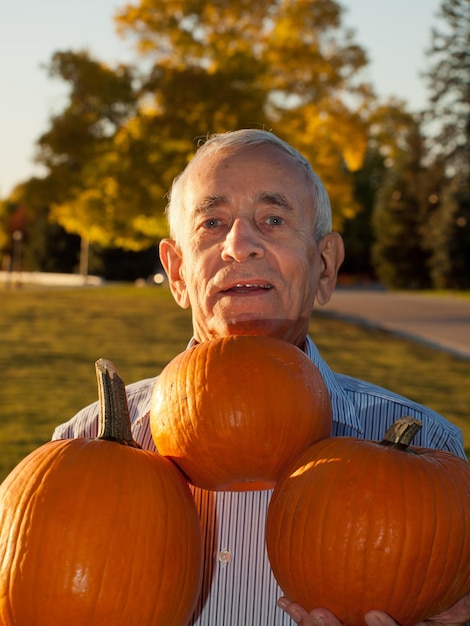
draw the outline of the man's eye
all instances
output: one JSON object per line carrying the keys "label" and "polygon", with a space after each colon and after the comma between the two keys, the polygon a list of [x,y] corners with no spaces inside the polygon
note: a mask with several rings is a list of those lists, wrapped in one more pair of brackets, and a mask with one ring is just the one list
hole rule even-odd
{"label": "man's eye", "polygon": [[266,223],[269,225],[275,226],[284,224],[284,219],[278,216],[271,216],[267,218]]}
{"label": "man's eye", "polygon": [[215,218],[211,218],[207,220],[206,220],[203,225],[205,229],[213,229],[219,226],[220,224],[220,220]]}

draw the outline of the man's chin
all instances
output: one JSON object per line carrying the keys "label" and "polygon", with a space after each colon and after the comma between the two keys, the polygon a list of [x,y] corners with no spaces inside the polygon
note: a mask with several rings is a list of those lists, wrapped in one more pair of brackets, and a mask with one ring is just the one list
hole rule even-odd
{"label": "man's chin", "polygon": [[308,329],[309,319],[302,320],[295,320],[284,318],[244,318],[239,316],[231,319],[225,319],[222,323],[214,324],[209,327],[195,327],[195,337],[196,341],[200,342],[232,335],[249,335],[268,336],[280,339],[301,347],[304,345],[305,339]]}
{"label": "man's chin", "polygon": [[285,318],[265,318],[263,319],[250,319],[243,320],[237,319],[225,324],[225,335],[249,335],[268,336],[289,342],[304,350],[305,341],[308,331],[309,319],[294,320]]}
{"label": "man's chin", "polygon": [[273,337],[284,338],[285,327],[279,320],[255,319],[251,319],[249,320],[238,320],[227,325],[227,335],[246,335],[271,336]]}

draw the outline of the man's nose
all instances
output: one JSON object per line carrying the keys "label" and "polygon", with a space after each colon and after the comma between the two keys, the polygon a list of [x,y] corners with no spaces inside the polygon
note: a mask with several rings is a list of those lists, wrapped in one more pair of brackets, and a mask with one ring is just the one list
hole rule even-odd
{"label": "man's nose", "polygon": [[256,227],[250,220],[243,218],[237,218],[233,223],[225,239],[222,253],[222,257],[224,261],[234,260],[238,262],[243,262],[254,257],[260,257],[264,255],[264,247],[261,236]]}

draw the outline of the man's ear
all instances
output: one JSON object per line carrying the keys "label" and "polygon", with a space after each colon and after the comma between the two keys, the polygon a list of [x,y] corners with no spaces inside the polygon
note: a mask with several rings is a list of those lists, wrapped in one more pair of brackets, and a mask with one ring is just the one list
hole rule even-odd
{"label": "man's ear", "polygon": [[319,243],[319,248],[321,260],[321,270],[316,294],[316,298],[319,304],[324,305],[330,300],[335,288],[339,269],[344,259],[345,252],[342,237],[337,232],[331,232],[324,236]]}
{"label": "man's ear", "polygon": [[178,245],[173,239],[162,239],[159,248],[160,258],[168,278],[170,288],[174,298],[181,308],[188,308],[190,303],[182,269],[183,265],[182,255]]}

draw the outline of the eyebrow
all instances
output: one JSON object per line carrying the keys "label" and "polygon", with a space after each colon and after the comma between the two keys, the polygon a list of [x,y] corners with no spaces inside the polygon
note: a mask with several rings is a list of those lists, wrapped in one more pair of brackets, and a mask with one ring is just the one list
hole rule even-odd
{"label": "eyebrow", "polygon": [[257,197],[257,201],[261,203],[276,206],[284,210],[288,211],[292,211],[293,209],[292,205],[288,200],[286,196],[280,193],[276,192],[262,192]]}
{"label": "eyebrow", "polygon": [[195,212],[200,214],[209,212],[215,208],[224,205],[228,203],[227,197],[220,195],[214,194],[203,198],[201,202],[195,207]]}
{"label": "eyebrow", "polygon": [[[256,203],[274,206],[278,207],[286,211],[292,211],[293,207],[284,194],[276,192],[261,192],[256,198]],[[211,194],[201,200],[201,202],[195,207],[195,213],[199,214],[203,214],[211,211],[218,207],[226,205],[230,202],[225,195]]]}

